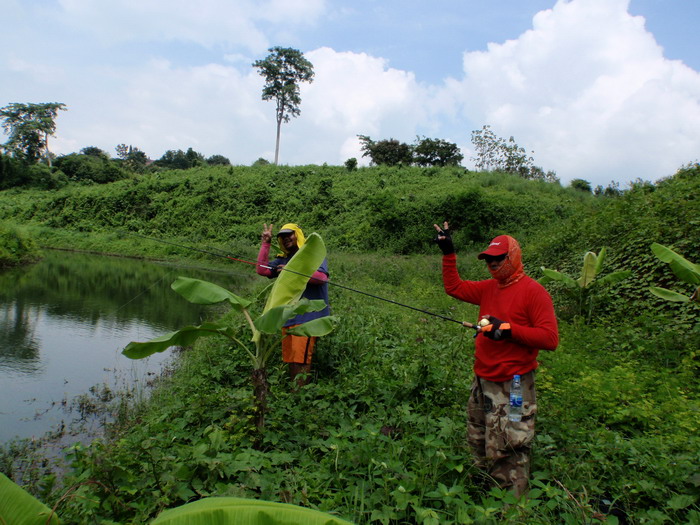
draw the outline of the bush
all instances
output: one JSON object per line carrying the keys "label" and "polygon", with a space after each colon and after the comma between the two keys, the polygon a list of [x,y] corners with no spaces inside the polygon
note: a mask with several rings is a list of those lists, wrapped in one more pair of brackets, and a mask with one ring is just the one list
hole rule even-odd
{"label": "bush", "polygon": [[86,181],[102,184],[116,181],[127,177],[127,174],[120,168],[104,156],[80,154],[73,153],[65,156],[58,157],[55,162],[54,165],[70,179],[75,181],[88,182]]}
{"label": "bush", "polygon": [[36,261],[40,258],[40,251],[35,241],[22,230],[12,225],[0,223],[0,268],[4,268],[26,264]]}

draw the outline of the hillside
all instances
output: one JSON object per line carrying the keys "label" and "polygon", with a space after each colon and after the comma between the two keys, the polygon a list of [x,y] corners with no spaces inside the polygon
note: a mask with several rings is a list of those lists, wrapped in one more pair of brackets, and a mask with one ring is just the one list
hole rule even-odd
{"label": "hillside", "polygon": [[[530,499],[521,503],[490,485],[472,464],[465,442],[465,407],[471,374],[473,338],[460,326],[332,287],[332,307],[341,320],[337,329],[319,342],[314,382],[296,395],[288,390],[279,356],[270,365],[270,408],[261,444],[251,429],[250,363],[245,355],[212,338],[179,355],[179,368],[163,379],[148,404],[121,404],[110,442],[98,441],[71,451],[72,468],[63,487],[38,476],[30,487],[70,522],[143,523],[164,509],[207,495],[231,495],[288,502],[335,513],[357,523],[698,523],[700,519],[700,392],[696,383],[700,367],[700,306],[665,302],[647,292],[651,284],[689,291],[648,249],[653,241],[670,246],[692,261],[699,262],[700,167],[692,166],[654,185],[641,183],[617,198],[601,198],[553,185],[530,182],[505,175],[439,170],[370,168],[351,172],[332,167],[206,169],[162,174],[100,186],[71,187],[55,192],[0,192],[0,217],[24,224],[45,244],[152,257],[190,257],[190,252],[118,232],[123,230],[199,246],[212,246],[249,257],[256,255],[262,222],[297,220],[308,231],[319,231],[328,244],[331,278],[342,284],[459,319],[475,320],[477,308],[448,298],[442,289],[439,252],[432,242],[432,223],[447,219],[454,226],[462,278],[483,278],[487,274],[473,252],[497,233],[508,232],[522,240],[527,271],[537,279],[541,265],[578,277],[584,252],[606,246],[610,255],[602,273],[630,268],[632,277],[596,292],[591,323],[575,312],[576,297],[557,285],[550,285],[559,319],[560,344],[555,352],[540,352],[537,386],[539,410]],[[251,289],[233,291],[254,298],[267,283],[261,280]],[[231,312],[226,318],[245,335],[241,316]]]}

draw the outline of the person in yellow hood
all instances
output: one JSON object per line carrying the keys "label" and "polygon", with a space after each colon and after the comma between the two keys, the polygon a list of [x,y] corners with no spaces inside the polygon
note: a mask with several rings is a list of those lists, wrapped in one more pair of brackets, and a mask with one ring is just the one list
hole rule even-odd
{"label": "person in yellow hood", "polygon": [[[286,334],[287,329],[314,319],[330,315],[330,311],[328,295],[328,266],[326,259],[310,278],[302,297],[310,300],[323,299],[327,307],[318,312],[310,312],[298,315],[289,320],[283,329],[282,352],[283,361],[288,364],[290,377],[297,387],[309,383],[312,357],[316,338],[297,336]],[[261,245],[257,260],[256,272],[260,275],[270,278],[276,278],[288,262],[305,242],[305,238],[302,230],[296,223],[286,223],[277,233],[277,242],[281,251],[274,260],[268,261],[272,241],[273,225],[264,224],[261,236]]]}

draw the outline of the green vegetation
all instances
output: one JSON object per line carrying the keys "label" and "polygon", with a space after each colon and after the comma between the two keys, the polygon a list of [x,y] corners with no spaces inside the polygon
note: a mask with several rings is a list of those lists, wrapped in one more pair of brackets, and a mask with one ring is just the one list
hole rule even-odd
{"label": "green vegetation", "polygon": [[34,262],[40,258],[40,251],[34,239],[21,228],[5,223],[0,222],[0,269]]}
{"label": "green vegetation", "polygon": [[601,278],[597,278],[602,270],[606,256],[606,250],[604,246],[598,254],[590,251],[584,255],[580,278],[575,279],[563,273],[542,267],[541,270],[544,276],[538,280],[542,284],[553,282],[559,282],[569,289],[578,301],[578,316],[585,315],[586,321],[590,322],[592,315],[595,296],[595,292],[599,287],[616,283],[629,277],[632,273],[629,269],[610,273]]}
{"label": "green vegetation", "polygon": [[[687,294],[687,286],[649,248],[656,241],[691,261],[700,260],[700,166],[694,164],[655,184],[639,182],[617,196],[604,196],[506,174],[466,172],[458,168],[412,168],[260,167],[206,167],[148,175],[99,186],[70,185],[57,191],[13,190],[0,193],[0,218],[14,217],[49,245],[162,258],[184,257],[180,249],[118,232],[122,230],[255,258],[261,224],[295,219],[307,232],[320,231],[327,245],[331,281],[454,318],[475,321],[477,308],[450,299],[442,289],[439,254],[432,242],[432,224],[447,219],[454,230],[462,278],[485,278],[489,275],[474,255],[494,234],[510,233],[521,241],[527,273],[540,279],[542,266],[575,276],[586,252],[606,247],[605,274],[631,270],[631,277],[598,291],[591,323],[585,324],[564,283],[549,283],[560,321],[560,348],[540,353],[538,433],[533,452],[533,475],[529,500],[519,501],[490,485],[472,465],[466,442],[465,408],[472,363],[472,334],[456,325],[331,286],[331,304],[342,319],[335,331],[317,343],[313,382],[294,394],[279,355],[273,354],[268,362],[270,390],[263,439],[254,431],[248,356],[208,337],[183,353],[173,374],[162,378],[148,402],[125,409],[106,439],[70,449],[71,466],[61,483],[37,480],[28,488],[68,523],[146,523],[165,509],[210,496],[232,496],[291,503],[323,511],[357,523],[523,523],[700,523],[700,390],[700,306],[695,302],[667,302],[649,292],[652,285]],[[227,319],[246,337],[245,327],[232,312]],[[267,283],[260,278],[249,295],[262,291]]]}

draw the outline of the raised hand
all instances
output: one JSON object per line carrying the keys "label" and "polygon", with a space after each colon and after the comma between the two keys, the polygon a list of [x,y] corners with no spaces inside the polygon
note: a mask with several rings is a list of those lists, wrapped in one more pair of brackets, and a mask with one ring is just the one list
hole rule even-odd
{"label": "raised hand", "polygon": [[442,228],[436,224],[434,224],[437,234],[435,241],[438,245],[438,246],[442,251],[444,255],[447,255],[455,253],[454,247],[449,230],[449,226],[447,221],[445,221]]}
{"label": "raised hand", "polygon": [[272,237],[273,228],[273,224],[271,223],[268,228],[268,225],[264,223],[263,232],[262,230],[261,238],[262,242],[267,243],[271,243]]}

